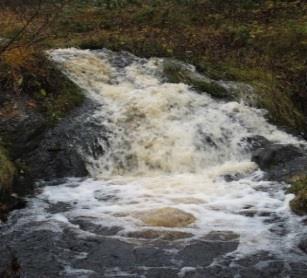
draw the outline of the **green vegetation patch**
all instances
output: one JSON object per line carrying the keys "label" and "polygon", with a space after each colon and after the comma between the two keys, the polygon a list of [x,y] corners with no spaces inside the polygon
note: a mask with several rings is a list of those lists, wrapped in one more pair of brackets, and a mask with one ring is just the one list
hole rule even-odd
{"label": "green vegetation patch", "polygon": [[8,157],[8,154],[6,150],[1,145],[0,147],[0,201],[1,199],[1,192],[8,192],[12,189],[11,188],[16,170],[14,165],[10,160]]}
{"label": "green vegetation patch", "polygon": [[217,98],[229,98],[230,94],[225,88],[218,84],[214,81],[198,73],[191,69],[185,64],[175,60],[169,59],[165,60],[163,69],[165,75],[170,82],[177,83],[182,82],[192,86],[192,87],[201,92],[205,92]]}
{"label": "green vegetation patch", "polygon": [[307,176],[300,178],[294,182],[293,183],[289,190],[289,192],[295,194],[295,198],[290,202],[290,206],[291,208],[296,214],[301,215],[307,215]]}

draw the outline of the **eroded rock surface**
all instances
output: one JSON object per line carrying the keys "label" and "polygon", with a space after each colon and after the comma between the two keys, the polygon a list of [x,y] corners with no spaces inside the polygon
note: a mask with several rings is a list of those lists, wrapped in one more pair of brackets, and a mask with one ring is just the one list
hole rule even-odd
{"label": "eroded rock surface", "polygon": [[[212,232],[202,240],[187,241],[184,239],[180,241],[171,241],[158,239],[142,240],[142,245],[135,242],[123,241],[109,236],[94,234],[83,235],[71,228],[57,231],[41,223],[37,226],[23,226],[22,229],[9,232],[9,226],[1,228],[0,251],[2,255],[0,259],[0,276],[12,270],[12,263],[18,264],[18,273],[30,278],[41,277],[43,272],[48,278],[59,277],[128,277],[135,277],[158,278],[165,277],[172,278],[181,277],[185,278],[224,277],[234,277],[238,275],[242,277],[306,277],[307,267],[302,263],[292,263],[290,267],[285,261],[269,253],[262,252],[242,258],[236,258],[231,254],[237,249],[239,242],[236,234],[224,232]],[[16,221],[13,217],[10,221]]]}

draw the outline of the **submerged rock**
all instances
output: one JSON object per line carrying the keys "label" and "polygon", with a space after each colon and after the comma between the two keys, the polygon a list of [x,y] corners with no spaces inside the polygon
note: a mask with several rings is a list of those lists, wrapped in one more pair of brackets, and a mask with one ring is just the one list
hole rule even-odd
{"label": "submerged rock", "polygon": [[159,209],[155,210],[151,210],[143,213],[138,216],[145,224],[150,226],[165,227],[185,227],[195,222],[196,218],[191,214],[178,209],[169,207]]}
{"label": "submerged rock", "polygon": [[211,232],[202,238],[203,240],[214,241],[238,241],[240,237],[240,235],[235,233],[231,231],[213,231]]}
{"label": "submerged rock", "polygon": [[130,232],[128,235],[128,237],[136,238],[149,239],[154,239],[171,240],[175,240],[187,238],[192,237],[193,235],[189,233],[178,231],[166,231],[150,230],[146,230],[144,231],[140,231]]}

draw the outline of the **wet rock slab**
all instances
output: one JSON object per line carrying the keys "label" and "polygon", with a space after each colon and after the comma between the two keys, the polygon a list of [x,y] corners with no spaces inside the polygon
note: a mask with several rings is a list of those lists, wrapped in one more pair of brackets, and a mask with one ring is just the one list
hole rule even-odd
{"label": "wet rock slab", "polygon": [[239,242],[233,238],[227,238],[225,242],[219,237],[217,242],[215,237],[210,236],[210,240],[199,240],[188,243],[184,240],[178,242],[163,240],[161,238],[140,242],[133,240],[132,242],[120,240],[108,235],[96,235],[92,236],[81,234],[72,228],[66,228],[59,233],[40,226],[34,227],[27,226],[6,234],[4,226],[1,232],[3,236],[0,240],[1,252],[4,256],[0,257],[0,273],[4,273],[10,263],[10,258],[15,255],[23,273],[28,277],[40,277],[43,273],[50,277],[80,277],[80,272],[88,273],[81,277],[102,277],[108,272],[113,277],[122,277],[122,273],[128,273],[134,277],[169,277],[178,277],[181,268],[188,266],[202,267],[210,265],[214,259],[236,250]]}
{"label": "wet rock slab", "polygon": [[19,268],[19,272],[26,277],[59,277],[122,277],[171,278],[180,277],[187,278],[234,277],[238,275],[242,277],[291,277],[292,273],[299,277],[306,277],[307,267],[302,263],[293,263],[291,267],[284,261],[268,253],[260,253],[239,259],[235,258],[232,254],[237,248],[239,243],[239,236],[233,232],[223,231],[217,231],[211,232],[199,240],[188,241],[185,239],[177,241],[171,241],[159,238],[152,238],[140,241],[135,240],[129,241],[124,241],[108,235],[85,235],[71,228],[65,228],[61,233],[39,227],[22,227],[22,229],[7,233],[6,227],[2,225],[0,244],[1,255],[0,260],[0,274],[6,273],[12,264],[12,258],[16,258]]}

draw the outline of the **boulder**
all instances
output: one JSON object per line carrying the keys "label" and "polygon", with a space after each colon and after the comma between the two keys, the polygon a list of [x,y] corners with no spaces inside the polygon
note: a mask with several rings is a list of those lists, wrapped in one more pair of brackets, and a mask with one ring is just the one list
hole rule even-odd
{"label": "boulder", "polygon": [[273,144],[266,144],[265,146],[257,149],[252,153],[252,161],[258,164],[261,170],[265,171],[267,174],[267,178],[269,179],[281,181],[291,182],[291,180],[294,176],[299,175],[306,173],[307,169],[307,158],[306,151],[302,148],[293,145]]}
{"label": "boulder", "polygon": [[167,227],[171,228],[176,227],[185,227],[195,222],[196,218],[190,213],[188,213],[178,209],[169,207],[164,207],[166,208],[162,208],[153,210],[145,211],[145,212],[138,215],[137,215],[146,225],[160,227]]}

